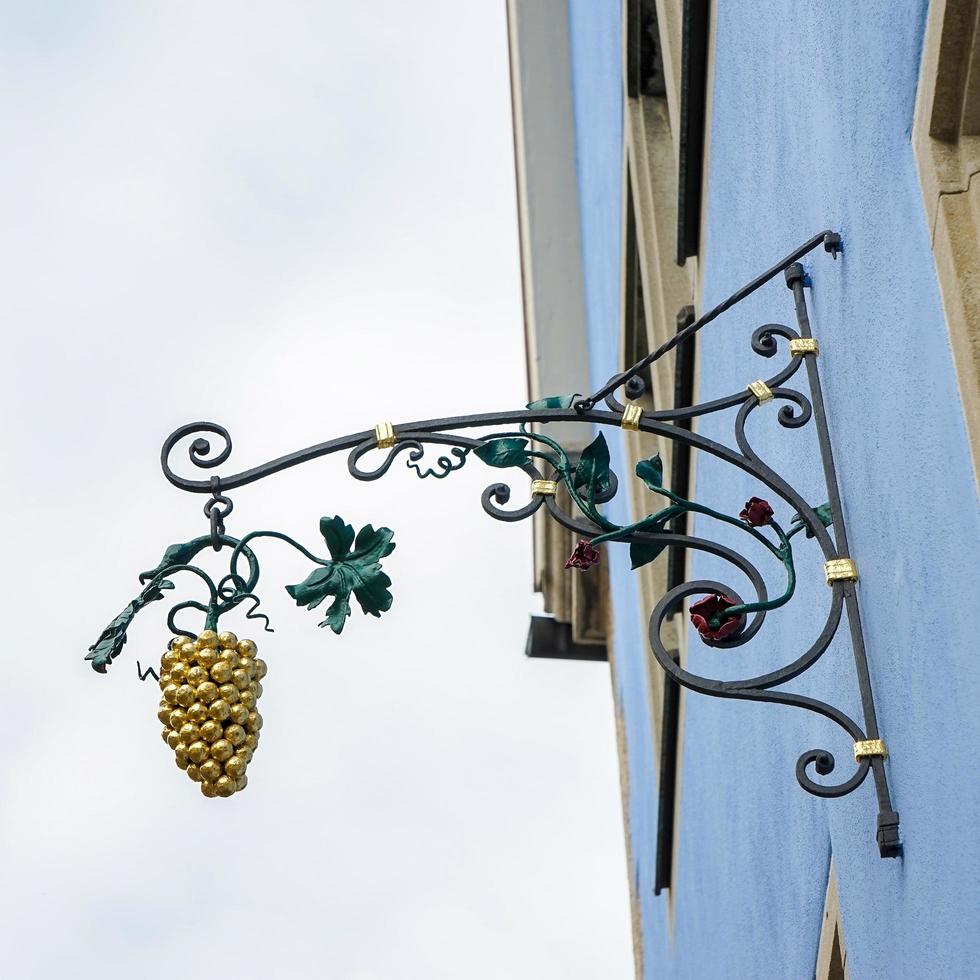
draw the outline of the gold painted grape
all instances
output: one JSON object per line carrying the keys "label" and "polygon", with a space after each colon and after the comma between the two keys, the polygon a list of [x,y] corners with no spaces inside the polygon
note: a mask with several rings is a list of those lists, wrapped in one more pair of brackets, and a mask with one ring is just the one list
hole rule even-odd
{"label": "gold painted grape", "polygon": [[243,639],[237,643],[237,652],[242,656],[256,657],[257,647],[253,640]]}
{"label": "gold painted grape", "polygon": [[198,725],[209,718],[209,712],[208,707],[201,702],[196,702],[187,709],[186,719]]}
{"label": "gold painted grape", "polygon": [[179,728],[179,734],[182,742],[189,745],[197,741],[201,738],[200,728],[191,722],[187,722]]}
{"label": "gold painted grape", "polygon": [[240,693],[235,685],[230,683],[226,683],[219,686],[219,697],[232,705],[236,704],[240,699]]}
{"label": "gold painted grape", "polygon": [[223,685],[230,681],[232,677],[234,667],[227,661],[222,659],[217,662],[211,667],[210,674],[211,678],[218,684]]}
{"label": "gold painted grape", "polygon": [[244,727],[238,724],[231,724],[226,727],[224,731],[224,736],[227,741],[236,748],[244,744],[247,733]]}
{"label": "gold painted grape", "polygon": [[219,796],[224,797],[230,797],[236,792],[237,786],[236,781],[227,775],[223,775],[216,781],[216,790]]}
{"label": "gold painted grape", "polygon": [[217,633],[213,630],[207,629],[200,633],[195,644],[197,649],[211,648],[215,648],[220,645]]}
{"label": "gold painted grape", "polygon": [[222,765],[216,760],[212,758],[204,762],[199,767],[201,773],[207,781],[212,782],[216,781],[222,773]]}
{"label": "gold painted grape", "polygon": [[212,702],[208,709],[208,713],[212,719],[223,723],[229,716],[231,712],[231,706],[223,699],[220,698]]}
{"label": "gold painted grape", "polygon": [[213,743],[222,737],[223,729],[221,723],[211,719],[201,725],[200,731],[201,737],[205,742]]}
{"label": "gold painted grape", "polygon": [[175,694],[174,698],[175,702],[183,707],[189,707],[196,699],[195,689],[187,684],[185,684],[178,687]]}
{"label": "gold painted grape", "polygon": [[217,685],[210,681],[206,681],[199,685],[196,692],[196,698],[207,704],[209,704],[218,698],[218,690]]}

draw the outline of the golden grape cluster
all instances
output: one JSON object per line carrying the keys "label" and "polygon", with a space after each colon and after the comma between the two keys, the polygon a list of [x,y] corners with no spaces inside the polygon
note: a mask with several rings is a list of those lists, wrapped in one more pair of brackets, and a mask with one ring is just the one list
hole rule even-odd
{"label": "golden grape cluster", "polygon": [[257,646],[251,639],[238,640],[234,633],[203,630],[196,640],[183,636],[175,638],[161,660],[160,684],[163,695],[158,713],[159,720],[164,724],[163,739],[175,753],[177,766],[200,786],[205,797],[229,797],[247,786],[246,770],[258,745],[263,720],[256,709],[267,667],[264,661],[256,658]]}

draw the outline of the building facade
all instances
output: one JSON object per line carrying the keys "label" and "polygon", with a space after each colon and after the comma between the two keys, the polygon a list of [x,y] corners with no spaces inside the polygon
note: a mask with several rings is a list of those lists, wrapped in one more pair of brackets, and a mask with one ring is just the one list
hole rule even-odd
{"label": "building facade", "polygon": [[[803,792],[793,773],[801,752],[825,745],[839,761],[829,783],[847,778],[852,747],[842,730],[811,711],[684,692],[666,678],[650,651],[647,618],[664,591],[687,579],[731,581],[732,568],[712,555],[673,549],[634,572],[625,547],[605,547],[600,571],[565,572],[569,533],[535,528],[536,581],[569,649],[593,648],[610,661],[618,729],[637,976],[692,978],[965,978],[977,975],[980,896],[980,789],[973,755],[980,733],[980,671],[973,609],[980,594],[978,471],[980,456],[980,192],[971,178],[980,170],[980,36],[976,1],[911,0],[847,5],[726,0],[509,0],[517,180],[531,397],[596,390],[823,228],[842,235],[837,261],[820,249],[803,258],[806,290],[852,556],[860,568],[859,600],[892,805],[901,816],[901,857],[878,856],[873,780],[837,800]],[[792,295],[780,275],[649,367],[642,408],[696,405],[741,390],[764,370],[749,341],[759,325],[795,323]],[[822,628],[830,596],[814,542],[799,544],[797,593],[746,646],[706,648],[683,609],[660,635],[680,664],[719,679],[758,675],[795,659]],[[632,472],[637,461],[660,452],[672,489],[724,514],[766,489],[732,465],[647,434],[624,432],[609,443],[621,490],[605,512],[623,525],[660,507]],[[813,428],[788,429],[760,409],[746,426],[756,452],[813,502],[826,491]],[[851,647],[843,627],[821,659],[789,686],[861,717]],[[744,535],[696,513],[685,530],[738,549]],[[696,433],[733,446],[733,413],[718,412],[694,419]]]}

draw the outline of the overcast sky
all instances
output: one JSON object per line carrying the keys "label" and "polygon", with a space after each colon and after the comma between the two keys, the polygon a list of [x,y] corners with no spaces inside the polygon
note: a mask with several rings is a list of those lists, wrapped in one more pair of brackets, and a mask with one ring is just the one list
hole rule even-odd
{"label": "overcast sky", "polygon": [[159,474],[158,449],[169,430],[200,417],[226,423],[236,443],[225,473],[382,420],[401,421],[518,406],[526,401],[504,0],[399,3],[0,2],[0,100],[5,137],[0,169],[3,349],[4,707],[0,715],[0,936],[7,978],[118,978],[618,978],[632,975],[627,888],[609,672],[605,665],[526,661],[522,650],[532,609],[530,526],[487,519],[478,496],[495,475],[475,460],[443,482],[419,481],[399,464],[379,483],[354,483],[338,455],[235,492],[229,534],[276,527],[321,552],[320,515],[393,527],[398,548],[386,562],[396,602],[380,621],[354,613],[341,637],[317,628],[318,614],[295,607],[281,587],[308,574],[308,562],[270,541],[261,548],[261,598],[277,632],[229,624],[258,641],[269,668],[262,705],[266,723],[247,791],[229,800],[205,800],[160,741],[155,684],[138,682],[135,663],[157,661],[167,639],[164,602],[138,616],[124,654],[103,677],[83,663],[85,650],[138,589],[137,572],[156,563],[167,545],[205,532],[201,498],[174,491]]}

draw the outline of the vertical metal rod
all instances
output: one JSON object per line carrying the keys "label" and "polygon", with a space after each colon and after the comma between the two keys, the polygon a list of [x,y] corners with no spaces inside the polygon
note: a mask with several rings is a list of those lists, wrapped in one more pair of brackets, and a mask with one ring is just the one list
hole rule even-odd
{"label": "vertical metal rod", "polygon": [[[678,761],[679,718],[681,686],[664,671],[660,743],[660,759],[658,785],[658,809],[654,882],[654,895],[671,886]],[[695,342],[693,338],[676,346],[673,408],[690,406],[693,401],[693,389]],[[686,498],[690,497],[690,446],[675,441],[672,452],[670,486],[674,493]],[[671,547],[668,555],[666,591],[670,591],[683,583],[685,578],[687,548]],[[686,306],[677,313],[677,333],[690,326],[695,320],[694,306]],[[687,535],[688,519],[685,513],[676,518],[672,526],[676,534]],[[691,419],[680,419],[675,424],[680,428],[691,430]],[[674,658],[679,662],[679,651]]]}
{"label": "vertical metal rod", "polygon": [[[838,556],[850,557],[846,531],[816,356],[804,355],[821,453],[821,457],[833,520],[832,532],[836,543]],[[842,588],[844,597],[867,735],[868,739],[879,739],[879,733],[855,582],[842,582],[833,586]],[[901,854],[899,835],[899,815],[892,808],[883,757],[872,757],[871,765],[879,808],[877,838],[881,855],[894,857]],[[812,338],[804,290],[805,276],[802,264],[794,263],[785,270],[786,284],[793,291],[797,321],[801,337]]]}

